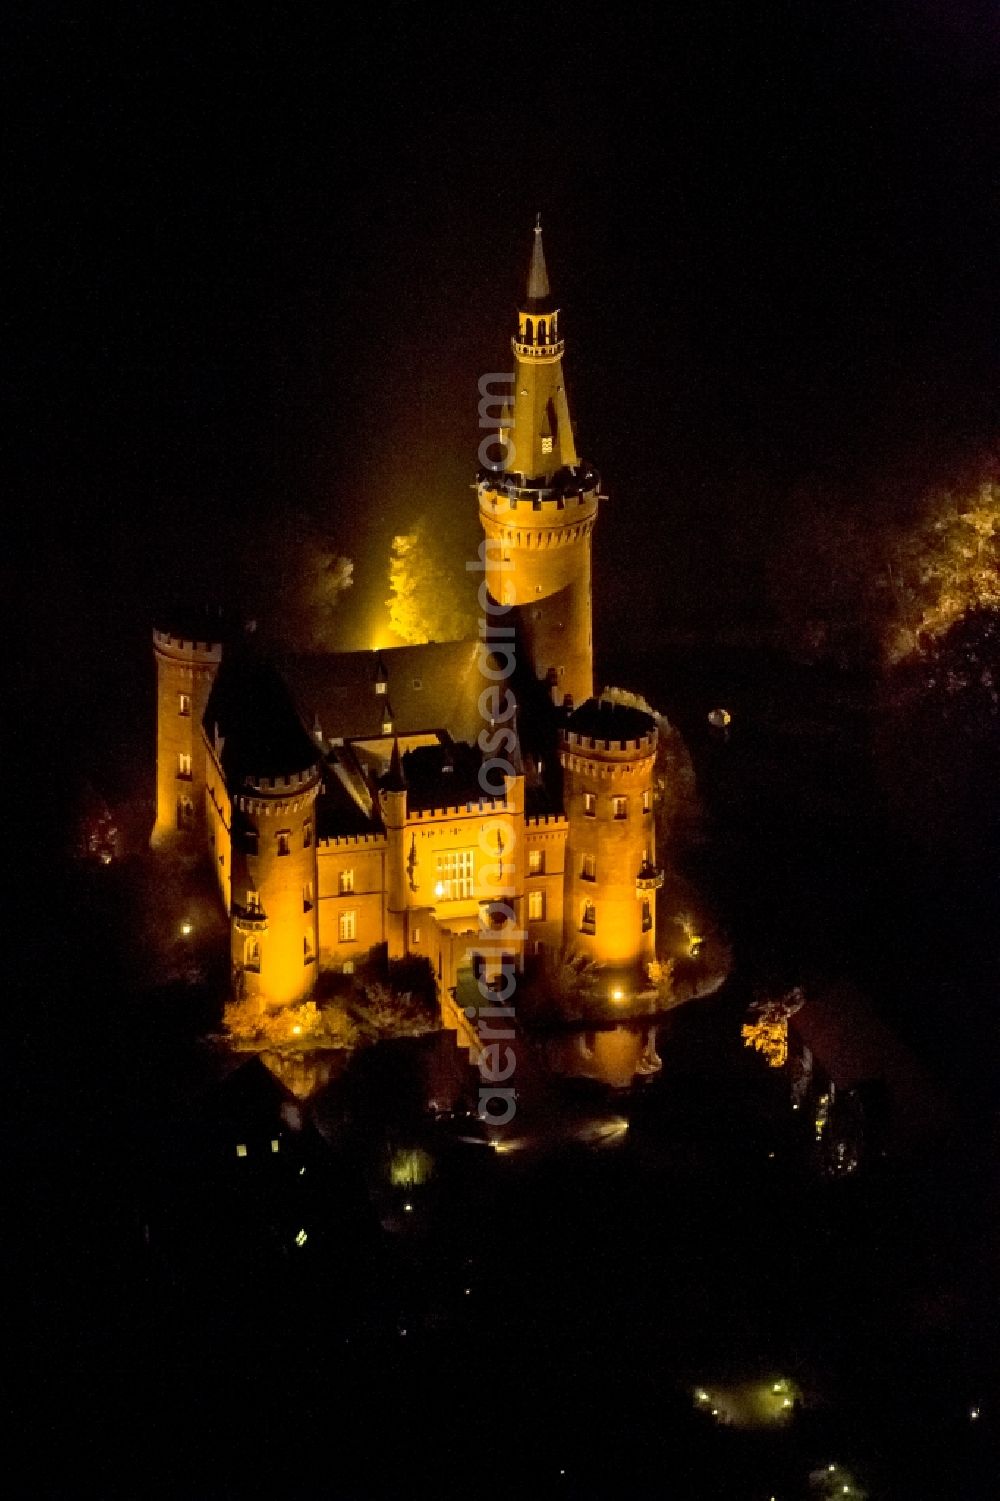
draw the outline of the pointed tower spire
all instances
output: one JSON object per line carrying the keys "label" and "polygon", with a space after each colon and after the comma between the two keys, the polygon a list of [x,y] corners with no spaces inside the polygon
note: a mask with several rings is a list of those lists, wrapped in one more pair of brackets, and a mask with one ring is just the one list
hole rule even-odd
{"label": "pointed tower spire", "polygon": [[515,605],[534,677],[549,687],[556,703],[583,702],[593,694],[591,575],[591,534],[597,517],[600,481],[594,467],[578,456],[565,385],[561,312],[550,287],[539,215],[535,222],[530,267],[512,341],[514,361],[510,395],[500,401],[498,444],[503,457],[494,464],[480,447],[481,467],[477,481],[481,521],[490,550],[486,582],[490,596],[500,604]]}
{"label": "pointed tower spire", "polygon": [[394,736],[388,773],[382,783],[383,788],[388,791],[401,791],[406,789],[406,781],[403,773],[398,736]]}
{"label": "pointed tower spire", "polygon": [[533,246],[527,286],[527,306],[530,311],[543,311],[541,304],[548,304],[551,295],[542,239],[541,213],[536,215]]}

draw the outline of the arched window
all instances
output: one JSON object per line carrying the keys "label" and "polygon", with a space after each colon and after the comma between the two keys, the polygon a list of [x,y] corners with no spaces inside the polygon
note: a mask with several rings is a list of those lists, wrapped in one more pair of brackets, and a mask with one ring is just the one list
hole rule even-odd
{"label": "arched window", "polygon": [[593,935],[596,931],[596,906],[594,902],[590,901],[586,901],[582,904],[581,919],[581,931],[585,933]]}
{"label": "arched window", "polygon": [[194,807],[190,797],[183,796],[177,799],[177,826],[179,830],[187,831],[194,827]]}
{"label": "arched window", "polygon": [[244,968],[248,971],[259,974],[261,965],[261,954],[259,941],[254,936],[248,936],[245,941],[244,948]]}

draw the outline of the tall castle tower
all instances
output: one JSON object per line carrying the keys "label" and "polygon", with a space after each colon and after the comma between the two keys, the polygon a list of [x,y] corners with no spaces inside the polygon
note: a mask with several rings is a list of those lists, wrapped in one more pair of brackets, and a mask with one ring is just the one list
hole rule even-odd
{"label": "tall castle tower", "polygon": [[635,979],[655,957],[655,893],[664,878],[655,865],[655,837],[653,811],[653,775],[658,735],[655,720],[643,711],[607,700],[590,700],[573,712],[560,732],[560,761],[563,769],[565,806],[569,829],[565,858],[564,927],[566,946],[582,951],[628,994]]}
{"label": "tall castle tower", "polygon": [[201,634],[154,629],[153,635],[157,677],[156,822],[149,841],[153,849],[171,849],[181,853],[195,853],[205,846],[205,748],[201,730],[203,715],[222,656],[222,643],[206,626]]}
{"label": "tall castle tower", "polygon": [[526,292],[518,313],[518,329],[511,342],[515,361],[513,400],[503,408],[498,442],[504,458],[494,466],[480,471],[477,484],[481,522],[488,542],[487,585],[493,600],[517,606],[521,638],[536,676],[550,686],[556,703],[581,704],[593,694],[591,571],[591,536],[598,511],[599,477],[591,465],[578,459],[564,382],[560,311],[551,294],[539,222],[536,226]]}

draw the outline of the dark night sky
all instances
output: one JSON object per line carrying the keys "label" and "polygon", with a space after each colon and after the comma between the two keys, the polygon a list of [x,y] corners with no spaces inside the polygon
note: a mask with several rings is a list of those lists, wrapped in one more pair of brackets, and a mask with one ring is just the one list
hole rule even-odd
{"label": "dark night sky", "polygon": [[602,634],[631,627],[638,596],[672,626],[757,610],[762,572],[793,495],[815,489],[823,504],[894,507],[976,451],[990,431],[996,321],[998,9],[968,0],[879,0],[608,10],[598,25],[570,6],[455,12],[428,6],[368,6],[354,19],[325,6],[92,5],[25,0],[8,11],[6,52],[13,329],[5,357],[13,415],[13,525],[25,547],[14,594],[45,642],[84,641],[98,657],[128,656],[157,598],[222,576],[229,529],[304,507],[330,521],[344,550],[359,561],[356,600],[379,597],[390,534],[423,511],[460,556],[474,542],[475,378],[504,364],[513,302],[539,207],[570,344],[570,392],[581,438],[612,496],[596,545]]}

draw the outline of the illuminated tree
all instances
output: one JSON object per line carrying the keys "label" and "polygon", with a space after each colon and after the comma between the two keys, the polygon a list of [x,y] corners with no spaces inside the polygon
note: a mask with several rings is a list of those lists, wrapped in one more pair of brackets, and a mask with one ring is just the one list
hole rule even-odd
{"label": "illuminated tree", "polygon": [[961,619],[975,612],[1000,611],[1000,480],[988,475],[964,492],[948,491],[931,496],[917,525],[891,539],[886,567],[892,584],[894,614],[885,641],[886,658],[891,665],[924,650],[948,633]]}
{"label": "illuminated tree", "polygon": [[800,989],[796,989],[779,998],[756,1001],[749,1007],[749,1020],[743,1025],[741,1033],[745,1045],[762,1053],[771,1068],[781,1068],[788,1058],[788,1020],[804,1005],[804,997]]}
{"label": "illuminated tree", "polygon": [[440,556],[436,548],[429,540],[429,529],[425,518],[421,518],[411,532],[394,536],[389,561],[389,596],[386,602],[392,631],[407,644],[423,644],[430,641],[449,641],[461,639],[474,632],[474,619],[456,589],[454,568]]}

